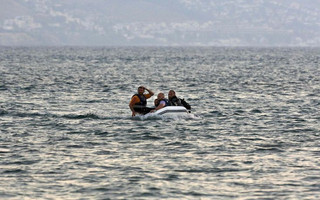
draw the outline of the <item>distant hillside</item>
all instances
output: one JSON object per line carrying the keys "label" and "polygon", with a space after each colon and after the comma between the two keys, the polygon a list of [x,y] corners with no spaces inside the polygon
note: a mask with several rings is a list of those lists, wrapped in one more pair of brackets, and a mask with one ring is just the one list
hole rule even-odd
{"label": "distant hillside", "polygon": [[13,0],[1,0],[0,15],[0,45],[101,45],[105,46],[124,45],[203,45],[226,46],[320,46],[320,1],[310,0],[258,0],[254,1],[234,0],[225,1],[217,0],[121,0]]}

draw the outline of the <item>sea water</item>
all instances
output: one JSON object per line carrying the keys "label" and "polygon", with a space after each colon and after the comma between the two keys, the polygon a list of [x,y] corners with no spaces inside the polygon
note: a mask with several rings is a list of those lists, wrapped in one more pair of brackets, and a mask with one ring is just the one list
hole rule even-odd
{"label": "sea water", "polygon": [[[0,199],[320,199],[320,48],[229,48],[197,47],[112,47],[108,48],[70,47],[0,47]],[[156,93],[163,92],[166,96],[170,89],[175,90],[178,97],[183,98],[192,106],[191,118],[132,118],[128,103],[140,84]],[[148,100],[148,105],[152,106],[156,95]]]}

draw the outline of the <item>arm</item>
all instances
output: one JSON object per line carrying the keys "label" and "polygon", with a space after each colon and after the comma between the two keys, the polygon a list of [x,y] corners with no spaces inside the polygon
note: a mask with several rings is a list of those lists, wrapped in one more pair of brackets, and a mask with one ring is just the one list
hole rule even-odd
{"label": "arm", "polygon": [[150,90],[146,88],[144,89],[147,90],[150,95],[150,97],[154,95],[154,93]]}
{"label": "arm", "polygon": [[135,112],[133,107],[137,101],[136,100],[137,97],[135,95],[131,100],[129,104],[129,107],[132,112],[132,116],[136,116],[135,115],[136,112]]}
{"label": "arm", "polygon": [[129,104],[130,109],[132,112],[132,117],[135,116],[135,112],[133,108],[133,105]]}
{"label": "arm", "polygon": [[161,101],[159,105],[153,110],[149,111],[151,112],[155,112],[160,109],[164,107],[165,107],[165,102]]}

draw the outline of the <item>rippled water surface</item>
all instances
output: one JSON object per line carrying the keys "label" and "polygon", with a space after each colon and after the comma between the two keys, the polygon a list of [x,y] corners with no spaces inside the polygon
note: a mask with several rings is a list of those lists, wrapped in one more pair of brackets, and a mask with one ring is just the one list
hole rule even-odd
{"label": "rippled water surface", "polygon": [[[13,48],[1,47],[0,55],[0,199],[320,199],[320,49],[302,48],[172,48],[141,48]],[[180,97],[184,98],[192,105],[192,115],[187,118],[132,118],[127,104],[139,85],[143,85],[157,93],[174,89]],[[155,96],[148,101],[151,105]]]}

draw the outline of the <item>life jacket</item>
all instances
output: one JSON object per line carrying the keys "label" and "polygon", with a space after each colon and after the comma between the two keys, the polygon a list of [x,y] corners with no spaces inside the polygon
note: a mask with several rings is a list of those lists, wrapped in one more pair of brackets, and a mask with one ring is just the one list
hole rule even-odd
{"label": "life jacket", "polygon": [[173,106],[182,106],[181,100],[175,96],[174,96],[170,99],[169,100],[169,101],[172,107]]}
{"label": "life jacket", "polygon": [[147,104],[147,100],[145,96],[143,95],[136,94],[131,97],[137,96],[140,100],[140,102],[135,104],[135,105],[146,106]]}
{"label": "life jacket", "polygon": [[191,108],[191,106],[183,99],[178,98],[175,96],[173,97],[172,97],[170,101],[172,107],[173,106],[183,106],[187,109],[190,110]]}
{"label": "life jacket", "polygon": [[165,107],[168,106],[172,105],[171,104],[168,99],[164,98],[165,99],[160,100],[159,104],[161,101],[165,101]]}

